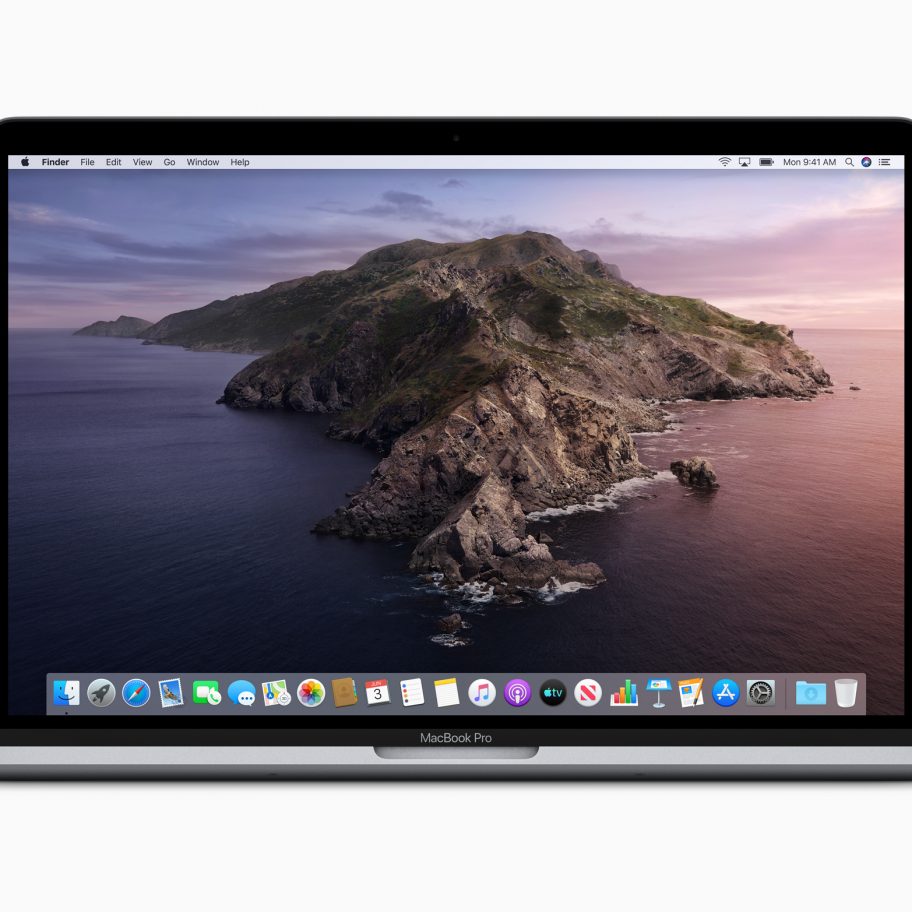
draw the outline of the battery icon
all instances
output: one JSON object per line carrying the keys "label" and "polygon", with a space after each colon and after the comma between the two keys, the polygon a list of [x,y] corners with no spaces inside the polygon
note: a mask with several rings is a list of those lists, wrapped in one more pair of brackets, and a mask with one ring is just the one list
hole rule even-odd
{"label": "battery icon", "polygon": [[762,166],[773,166],[773,158],[760,158],[758,163]]}

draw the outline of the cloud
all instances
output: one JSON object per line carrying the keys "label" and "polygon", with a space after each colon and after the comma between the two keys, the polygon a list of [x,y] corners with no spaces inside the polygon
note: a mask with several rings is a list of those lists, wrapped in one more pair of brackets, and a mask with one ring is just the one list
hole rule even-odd
{"label": "cloud", "polygon": [[316,224],[294,232],[251,232],[182,243],[138,239],[122,231],[114,231],[91,219],[75,218],[39,207],[17,206],[11,216],[19,226],[10,238],[9,277],[9,325],[82,325],[96,319],[111,319],[131,307],[134,315],[155,321],[175,311],[191,308],[236,294],[262,289],[273,283],[328,269],[345,269],[367,250],[403,239],[395,226]]}
{"label": "cloud", "polygon": [[618,263],[625,278],[654,292],[698,297],[743,316],[806,326],[828,321],[830,325],[863,325],[866,316],[880,326],[897,326],[902,312],[903,215],[900,209],[852,206],[802,219],[762,233],[745,233],[727,237],[682,237],[619,231],[603,218],[581,230],[568,233],[574,245],[591,248],[608,261]]}
{"label": "cloud", "polygon": [[430,225],[441,225],[456,229],[466,234],[470,233],[478,226],[478,221],[449,216],[438,208],[431,200],[418,194],[396,190],[389,190],[382,193],[380,202],[362,209],[352,210],[330,210],[346,214],[402,221],[408,221]]}
{"label": "cloud", "polygon": [[[688,216],[690,210],[651,200],[649,196],[605,204],[589,196],[577,208],[570,199],[558,225],[495,214],[501,201],[467,200],[463,194],[445,196],[451,206],[410,190],[388,186],[390,174],[372,188],[363,208],[338,202],[297,206],[284,190],[281,200],[252,198],[247,209],[221,194],[225,209],[219,211],[208,196],[175,225],[171,197],[151,209],[109,203],[101,194],[70,199],[46,196],[53,206],[31,200],[10,203],[9,291],[11,323],[26,323],[31,312],[44,320],[58,307],[66,326],[116,316],[129,307],[148,319],[324,269],[346,268],[367,250],[415,237],[447,242],[536,230],[558,235],[573,249],[584,247],[619,265],[626,278],[655,292],[701,297],[724,309],[750,317],[796,325],[863,325],[873,320],[895,327],[903,310],[902,195],[899,181],[865,182],[800,203],[790,194],[757,206],[763,225],[748,220],[724,234],[721,220]],[[440,177],[444,189],[464,185],[462,179]],[[240,224],[236,212],[258,221]],[[531,219],[550,211],[537,207]],[[670,221],[655,216],[662,213],[676,216]],[[145,189],[135,199],[151,199]],[[481,176],[471,182],[486,187]]]}
{"label": "cloud", "polygon": [[42,205],[14,202],[9,202],[8,207],[8,217],[9,223],[19,226],[30,226],[45,229],[92,229],[100,227],[100,223],[92,219],[81,216],[75,216],[54,208]]}
{"label": "cloud", "polygon": [[337,215],[362,216],[414,223],[436,239],[446,241],[462,241],[473,240],[479,237],[533,229],[532,225],[518,225],[514,217],[510,215],[475,218],[461,218],[446,214],[431,200],[421,195],[405,191],[389,190],[381,194],[380,202],[362,209],[323,208],[323,210]]}

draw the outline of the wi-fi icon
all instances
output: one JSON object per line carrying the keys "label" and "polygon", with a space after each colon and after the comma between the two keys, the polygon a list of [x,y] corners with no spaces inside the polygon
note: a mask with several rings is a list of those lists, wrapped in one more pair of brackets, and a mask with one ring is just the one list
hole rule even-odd
{"label": "wi-fi icon", "polygon": [[718,159],[721,164],[726,167],[732,161],[731,157],[723,156]]}

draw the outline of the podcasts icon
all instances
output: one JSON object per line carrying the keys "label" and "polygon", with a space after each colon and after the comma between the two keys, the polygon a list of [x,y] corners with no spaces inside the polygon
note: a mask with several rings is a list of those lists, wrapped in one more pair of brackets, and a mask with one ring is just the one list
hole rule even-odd
{"label": "podcasts icon", "polygon": [[516,707],[522,706],[529,702],[532,693],[530,683],[523,679],[512,679],[504,686],[504,697],[509,704]]}

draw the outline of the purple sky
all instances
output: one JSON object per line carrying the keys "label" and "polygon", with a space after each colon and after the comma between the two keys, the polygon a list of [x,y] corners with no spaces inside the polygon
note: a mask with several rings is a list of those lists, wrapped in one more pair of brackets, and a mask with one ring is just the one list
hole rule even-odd
{"label": "purple sky", "polygon": [[415,237],[438,241],[465,240],[530,229],[554,233],[573,248],[587,247],[618,266],[626,278],[651,291],[699,297],[741,316],[800,327],[895,328],[903,327],[903,173],[891,171],[728,171],[154,171],[9,171],[9,323],[11,327],[75,327],[123,313],[156,321],[166,314],[326,268],[344,268],[373,247]]}

